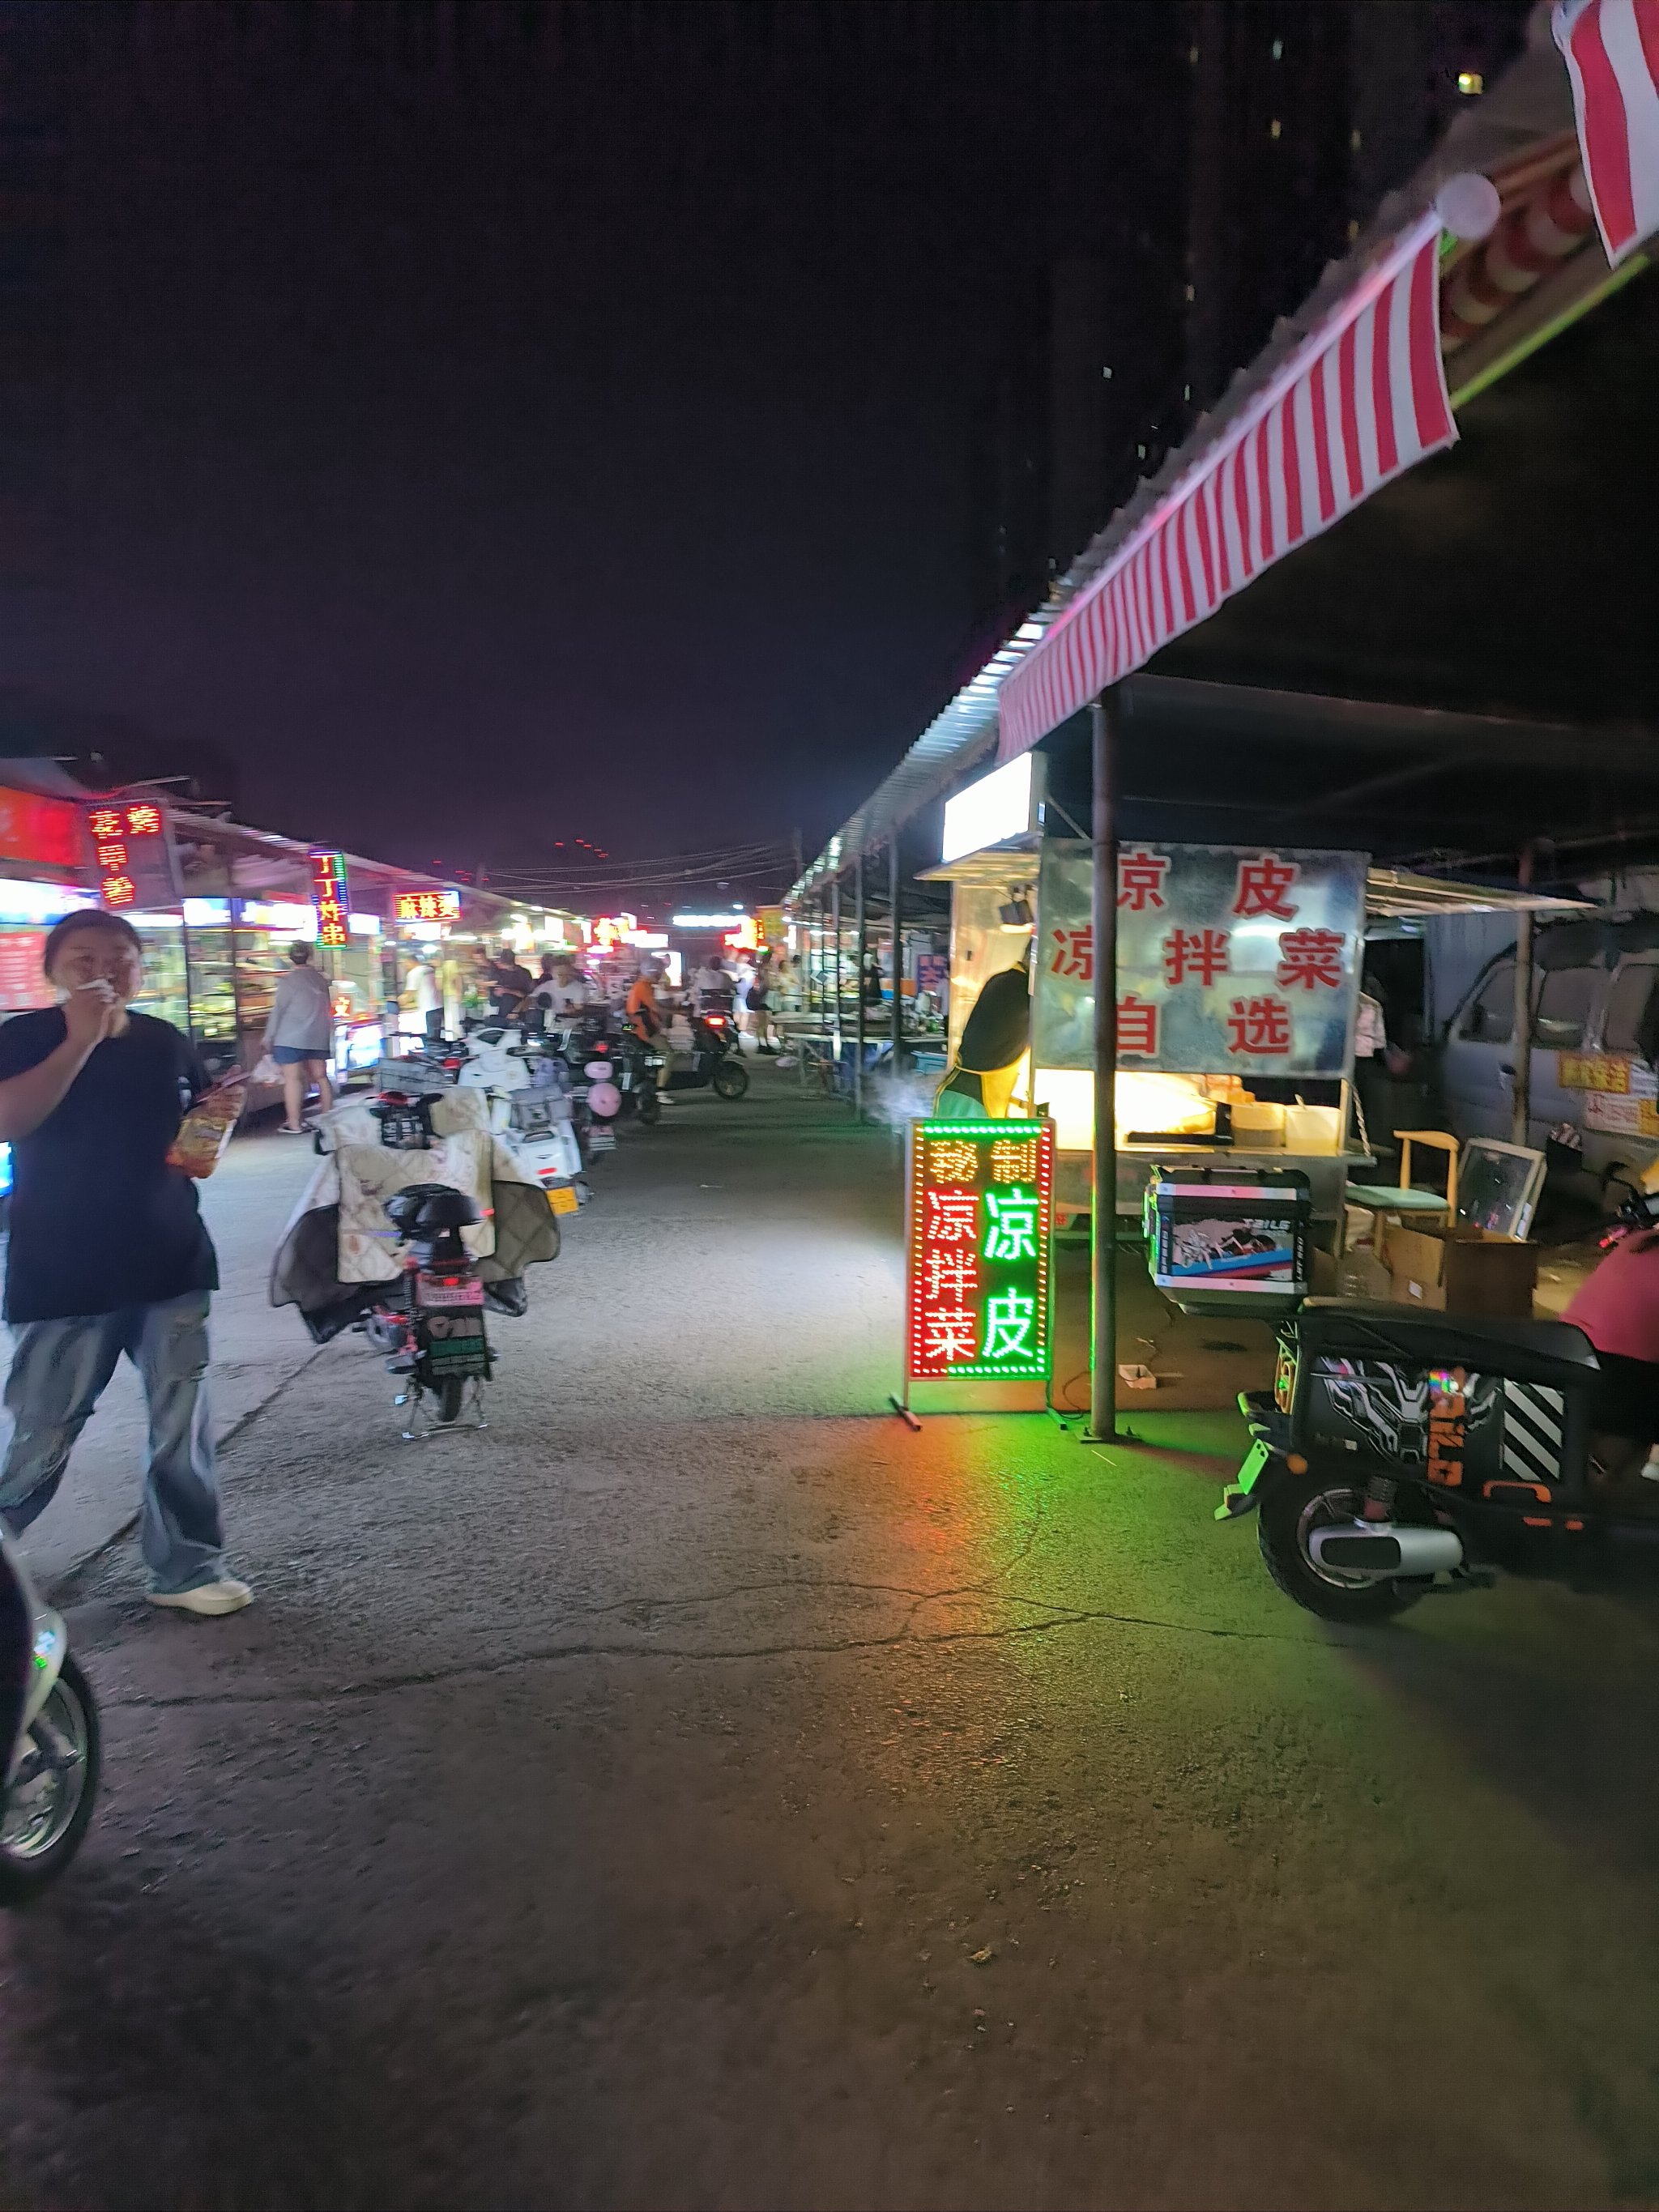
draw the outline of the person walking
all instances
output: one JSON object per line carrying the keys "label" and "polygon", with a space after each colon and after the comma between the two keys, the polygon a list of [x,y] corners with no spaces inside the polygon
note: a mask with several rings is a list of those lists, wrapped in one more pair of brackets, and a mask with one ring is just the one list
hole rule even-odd
{"label": "person walking", "polygon": [[327,1067],[333,1031],[331,985],[313,964],[313,945],[296,940],[289,948],[289,968],[278,981],[264,1029],[264,1045],[282,1071],[286,1119],[281,1126],[283,1133],[305,1134],[303,1103],[308,1088],[314,1085],[319,1092],[319,1112],[326,1113],[333,1102]]}
{"label": "person walking", "polygon": [[142,942],[125,918],[94,908],[68,915],[47,934],[42,963],[60,1006],[15,1017],[0,1026],[0,1139],[12,1145],[15,1178],[3,1304],[15,1346],[3,1397],[13,1426],[0,1470],[0,1510],[14,1534],[27,1529],[55,1495],[74,1444],[125,1352],[142,1376],[149,1411],[149,1455],[139,1536],[153,1604],[206,1616],[234,1613],[251,1601],[252,1589],[227,1571],[207,1391],[208,1314],[218,1271],[191,1178],[167,1161],[185,1112],[209,1085],[191,1042],[166,1021],[126,1011],[143,984]]}
{"label": "person walking", "polygon": [[770,964],[767,955],[763,951],[748,987],[747,1002],[757,1054],[776,1057],[777,1050],[771,1014]]}

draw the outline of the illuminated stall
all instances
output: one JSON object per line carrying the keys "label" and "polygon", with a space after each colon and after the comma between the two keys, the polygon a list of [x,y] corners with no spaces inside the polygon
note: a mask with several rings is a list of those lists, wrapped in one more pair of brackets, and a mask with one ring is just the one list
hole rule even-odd
{"label": "illuminated stall", "polygon": [[[1330,1231],[1340,1218],[1347,1168],[1370,1155],[1346,1135],[1365,919],[1366,855],[1321,849],[1189,844],[1150,840],[1124,845],[1118,870],[1117,1206],[1120,1213],[1139,1213],[1150,1168],[1170,1158],[1300,1170],[1309,1176],[1315,1220]],[[1055,1123],[1055,1204],[1062,1219],[1090,1209],[1093,1117],[1094,954],[1090,847],[1084,839],[1049,835],[1041,756],[1026,755],[971,784],[945,807],[944,860],[925,877],[951,884],[950,1059],[939,1111],[1044,1113]],[[1027,1005],[1023,1037],[1001,1021],[996,1053],[1019,1051],[997,1068],[978,1065],[970,1024],[988,985],[1018,1001],[1017,974],[1024,975]]]}

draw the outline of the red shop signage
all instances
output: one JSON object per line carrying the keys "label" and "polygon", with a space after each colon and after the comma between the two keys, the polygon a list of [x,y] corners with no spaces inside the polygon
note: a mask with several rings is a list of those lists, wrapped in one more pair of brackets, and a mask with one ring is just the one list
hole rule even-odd
{"label": "red shop signage", "polygon": [[118,911],[164,908],[178,904],[180,893],[169,822],[165,806],[155,800],[129,801],[112,799],[88,805],[82,810],[97,875],[99,896],[105,908]]}
{"label": "red shop signage", "polygon": [[84,860],[80,809],[74,801],[52,799],[0,787],[0,859],[9,862],[40,865],[67,870],[79,869]]}

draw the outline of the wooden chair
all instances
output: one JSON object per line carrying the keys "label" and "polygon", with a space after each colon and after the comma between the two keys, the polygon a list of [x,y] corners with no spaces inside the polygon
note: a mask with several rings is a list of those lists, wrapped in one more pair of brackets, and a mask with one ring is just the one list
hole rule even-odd
{"label": "wooden chair", "polygon": [[[1372,1213],[1374,1248],[1380,1261],[1385,1255],[1385,1224],[1388,1218],[1423,1219],[1436,1217],[1448,1224],[1455,1219],[1460,1140],[1445,1131],[1417,1129],[1395,1131],[1401,1144],[1398,1186],[1348,1182],[1345,1202]],[[1413,1145],[1446,1155],[1446,1188],[1443,1194],[1418,1189],[1412,1185],[1412,1156]]]}

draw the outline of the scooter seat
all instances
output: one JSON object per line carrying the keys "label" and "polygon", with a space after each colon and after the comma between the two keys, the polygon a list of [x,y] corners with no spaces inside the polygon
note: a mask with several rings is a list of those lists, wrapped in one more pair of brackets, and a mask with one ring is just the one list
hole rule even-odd
{"label": "scooter seat", "polygon": [[473,1198],[455,1188],[438,1182],[409,1185],[386,1201],[385,1212],[401,1236],[412,1241],[429,1239],[443,1232],[471,1225],[483,1219],[482,1209]]}

